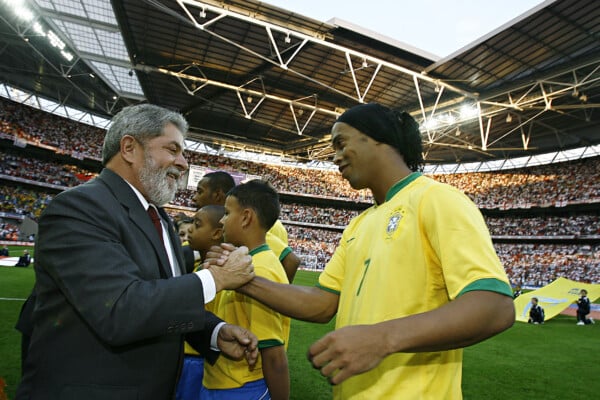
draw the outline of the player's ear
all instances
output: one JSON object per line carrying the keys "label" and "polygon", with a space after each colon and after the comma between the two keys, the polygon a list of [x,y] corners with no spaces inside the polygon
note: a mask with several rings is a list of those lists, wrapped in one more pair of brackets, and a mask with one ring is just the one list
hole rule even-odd
{"label": "player's ear", "polygon": [[221,227],[214,229],[211,235],[211,239],[217,241],[222,241],[223,237],[223,228]]}
{"label": "player's ear", "polygon": [[224,204],[225,202],[226,197],[227,197],[225,192],[221,189],[218,189],[213,192],[214,200],[214,204]]}
{"label": "player's ear", "polygon": [[256,216],[254,210],[250,208],[244,208],[242,212],[242,220],[241,222],[242,228],[248,228],[250,225],[252,221]]}

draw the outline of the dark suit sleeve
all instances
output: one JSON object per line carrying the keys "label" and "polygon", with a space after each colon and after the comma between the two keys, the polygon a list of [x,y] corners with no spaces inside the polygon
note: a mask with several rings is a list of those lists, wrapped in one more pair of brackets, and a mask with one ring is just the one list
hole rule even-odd
{"label": "dark suit sleeve", "polygon": [[[55,197],[45,211],[39,222],[36,273],[36,278],[48,294],[59,291],[66,300],[65,307],[73,308],[75,312],[95,333],[99,339],[111,346],[127,345],[141,340],[173,334],[183,334],[204,329],[205,315],[202,282],[193,273],[174,278],[160,279],[160,270],[165,268],[166,253],[161,253],[152,237],[156,232],[143,207],[138,203],[139,210],[125,207],[106,189],[82,190],[78,187]],[[52,306],[55,299],[43,299],[39,296],[40,303]],[[48,310],[46,315],[55,314],[55,310]]]}
{"label": "dark suit sleeve", "polygon": [[202,331],[191,332],[186,335],[186,341],[212,365],[215,363],[220,353],[210,349],[210,341],[213,330],[219,323],[223,321],[212,313],[207,312],[205,327]]}
{"label": "dark suit sleeve", "polygon": [[15,328],[23,334],[27,336],[31,336],[33,329],[33,315],[35,303],[35,294],[33,291],[28,297],[22,306],[20,312]]}
{"label": "dark suit sleeve", "polygon": [[194,257],[194,252],[189,245],[186,245],[182,246],[183,255],[185,266],[185,273],[190,273],[194,271],[194,266],[195,262]]}

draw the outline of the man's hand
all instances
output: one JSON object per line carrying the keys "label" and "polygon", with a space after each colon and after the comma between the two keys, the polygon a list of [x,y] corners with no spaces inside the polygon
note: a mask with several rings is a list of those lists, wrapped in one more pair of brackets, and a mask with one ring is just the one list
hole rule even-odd
{"label": "man's hand", "polygon": [[230,253],[236,249],[236,247],[229,243],[222,243],[218,246],[211,246],[205,257],[203,264],[203,268],[206,269],[210,268],[212,266],[222,266],[226,261]]}
{"label": "man's hand", "polygon": [[224,289],[235,289],[251,280],[254,276],[254,268],[252,264],[252,259],[248,252],[248,248],[244,246],[237,248],[230,245],[229,249],[233,248],[234,250],[224,252],[216,262],[206,262],[204,266],[212,273],[214,279],[217,292]]}
{"label": "man's hand", "polygon": [[221,352],[226,356],[235,360],[239,360],[245,357],[251,370],[257,362],[259,352],[258,349],[258,338],[251,332],[238,326],[229,324],[225,324],[220,328],[217,339],[217,345]]}
{"label": "man's hand", "polygon": [[314,368],[320,369],[322,375],[328,378],[331,384],[336,385],[353,376],[373,369],[381,362],[386,355],[381,340],[372,340],[376,337],[373,325],[356,325],[341,328],[329,333],[312,345],[308,352],[308,358]]}

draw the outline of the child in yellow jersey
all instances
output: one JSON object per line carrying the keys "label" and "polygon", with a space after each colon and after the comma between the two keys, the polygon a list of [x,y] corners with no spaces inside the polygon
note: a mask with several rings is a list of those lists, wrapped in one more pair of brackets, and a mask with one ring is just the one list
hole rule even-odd
{"label": "child in yellow jersey", "polygon": [[[187,242],[190,248],[194,251],[198,251],[202,260],[206,259],[206,254],[210,247],[221,243],[223,239],[223,226],[220,221],[224,214],[224,206],[209,205],[203,207],[197,211],[193,218],[193,221],[188,224],[188,231],[186,235]],[[185,341],[184,358],[183,365],[176,392],[176,400],[199,400],[203,377],[204,367],[204,359]],[[212,302],[204,306],[210,310]]]}
{"label": "child in yellow jersey", "polygon": [[[255,333],[259,340],[260,358],[253,370],[249,370],[248,365],[242,362],[220,357],[214,365],[205,365],[203,385],[200,398],[204,400],[266,399],[288,399],[290,387],[286,348],[289,339],[290,319],[248,297],[233,291],[222,291],[209,306],[213,313],[232,323],[237,323]],[[267,183],[257,179],[235,187],[228,192],[225,203],[225,216],[221,219],[224,229],[225,241],[237,246],[247,246],[252,256],[255,274],[276,282],[289,283],[286,274],[276,255],[270,250],[266,243],[266,233],[279,217],[280,209],[277,192]]]}
{"label": "child in yellow jersey", "polygon": [[[235,181],[232,175],[224,171],[216,171],[205,174],[200,180],[197,185],[197,191],[193,198],[194,203],[199,209],[206,205],[224,205],[227,193],[236,185]],[[300,258],[291,250],[288,244],[288,237],[287,232],[281,221],[277,220],[267,233],[266,243],[270,248],[278,257],[286,272],[289,282],[293,281],[296,272],[301,262]]]}

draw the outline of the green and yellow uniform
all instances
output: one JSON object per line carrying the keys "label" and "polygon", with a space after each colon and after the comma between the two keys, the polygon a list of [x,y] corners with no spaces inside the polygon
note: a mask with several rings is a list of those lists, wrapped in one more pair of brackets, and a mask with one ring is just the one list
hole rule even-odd
{"label": "green and yellow uniform", "polygon": [[[436,309],[470,290],[489,290],[512,296],[508,279],[492,245],[491,237],[481,214],[474,204],[462,193],[453,187],[440,183],[414,172],[388,190],[385,203],[373,206],[352,220],[344,232],[338,247],[319,279],[318,287],[340,294],[336,324],[336,328],[361,324],[374,324]],[[385,358],[375,369],[353,377],[334,387],[334,399],[460,399],[461,393],[462,349],[424,353],[396,353]]]}
{"label": "green and yellow uniform", "polygon": [[267,233],[266,236],[266,242],[269,247],[275,254],[278,257],[279,261],[284,261],[283,260],[292,250],[288,245],[288,238],[287,231],[279,219],[275,223]]}
{"label": "green and yellow uniform", "polygon": [[[287,232],[280,220],[277,220],[271,229],[267,232],[266,239],[267,244],[269,247],[278,258],[280,262],[292,251],[287,242],[288,239]],[[184,353],[187,355],[199,355],[186,341],[184,344]],[[202,265],[202,260],[196,260],[194,272],[195,271],[199,270]],[[182,245],[190,246],[187,242]]]}
{"label": "green and yellow uniform", "polygon": [[[282,345],[288,347],[290,328],[290,318],[276,312],[259,302],[239,293],[229,290],[223,290],[218,293],[213,301],[206,305],[207,310],[211,311],[225,321],[248,329],[257,336],[259,349]],[[219,357],[214,365],[205,364],[203,386],[209,389],[217,389],[238,388],[246,383],[263,379],[262,360],[260,356],[254,369],[250,371],[246,360],[235,361],[225,357]],[[266,244],[250,251],[256,275],[279,283],[288,283],[288,279],[280,262]]]}

